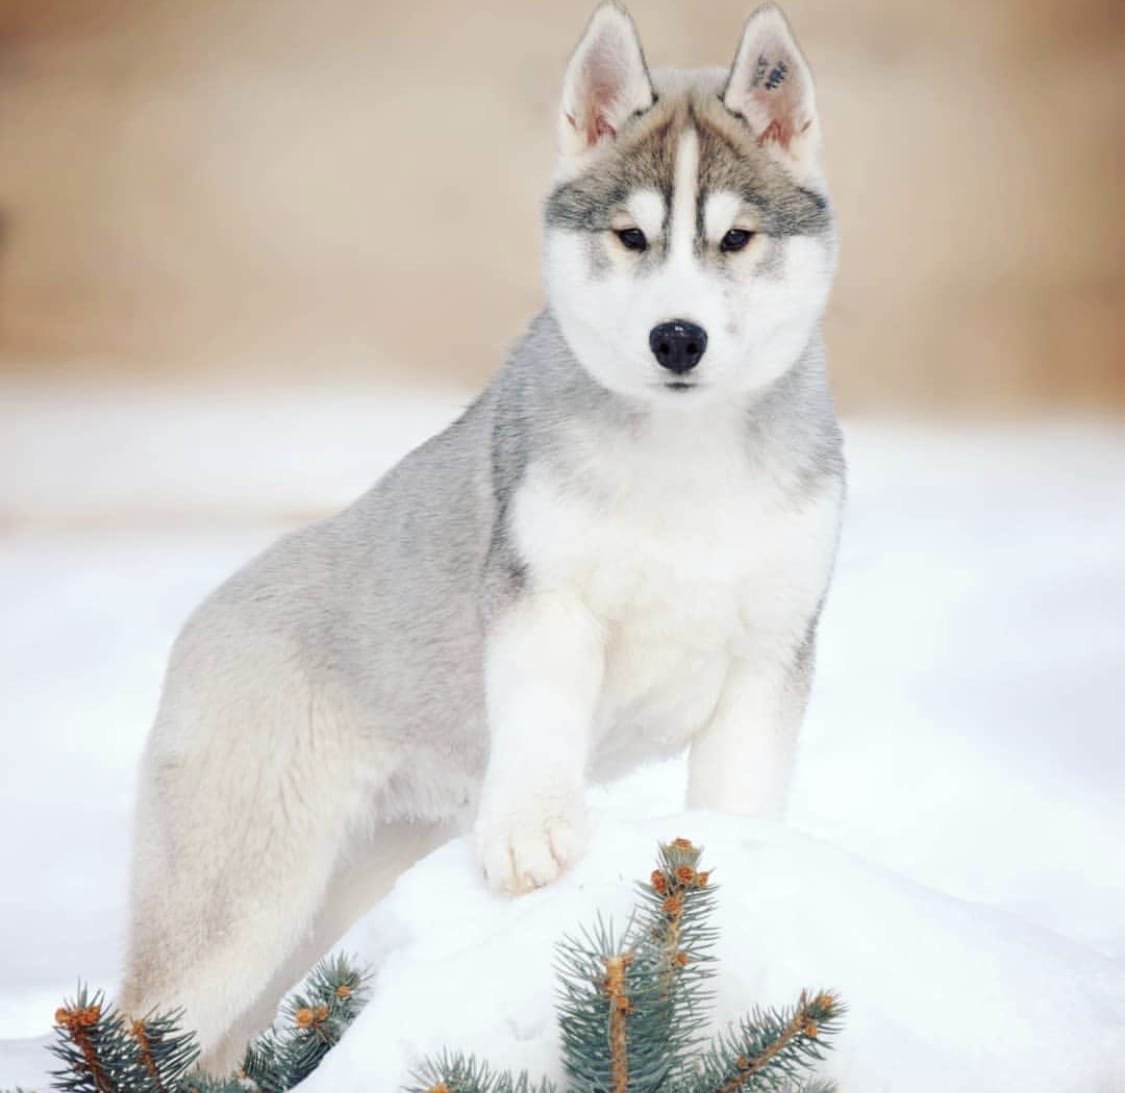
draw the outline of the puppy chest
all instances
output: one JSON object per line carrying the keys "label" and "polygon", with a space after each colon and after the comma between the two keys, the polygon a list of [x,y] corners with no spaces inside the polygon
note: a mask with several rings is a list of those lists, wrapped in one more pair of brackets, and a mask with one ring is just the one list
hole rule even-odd
{"label": "puppy chest", "polygon": [[672,598],[662,605],[652,604],[653,611],[635,610],[607,623],[603,682],[596,717],[596,733],[603,742],[600,750],[623,754],[626,759],[647,753],[674,753],[708,721],[718,701],[734,650],[740,645],[742,625],[735,612],[720,609],[708,610]]}
{"label": "puppy chest", "polygon": [[765,618],[820,565],[803,544],[809,535],[799,515],[784,510],[769,492],[738,482],[725,489],[720,481],[708,489],[639,482],[635,489],[623,489],[610,496],[553,488],[551,481],[533,477],[517,493],[512,524],[514,543],[535,588],[577,596],[607,627],[607,637],[626,645],[652,640],[689,649],[715,649],[743,637],[757,616]]}
{"label": "puppy chest", "polygon": [[743,481],[728,489],[721,480],[709,488],[673,491],[648,488],[620,491],[612,504],[601,495],[551,488],[550,482],[532,477],[517,496],[513,525],[516,546],[528,569],[531,587],[545,593],[577,597],[601,623],[605,638],[605,672],[598,714],[604,750],[629,752],[675,751],[708,720],[718,700],[732,658],[758,655],[773,642],[788,642],[802,632],[823,588],[834,542],[832,511],[786,509],[777,496]]}
{"label": "puppy chest", "polygon": [[606,654],[600,720],[606,729],[635,727],[672,750],[710,716],[730,660],[745,647],[753,625],[754,575],[741,549],[731,547],[731,531],[711,526],[709,534],[667,528],[662,538],[647,530],[620,527],[589,535],[592,554],[583,570],[585,577],[576,583],[587,605],[604,625]]}

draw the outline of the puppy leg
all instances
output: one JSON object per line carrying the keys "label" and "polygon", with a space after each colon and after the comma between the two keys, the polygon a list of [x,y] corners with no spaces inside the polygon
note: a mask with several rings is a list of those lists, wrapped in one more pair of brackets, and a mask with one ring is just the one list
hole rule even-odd
{"label": "puppy leg", "polygon": [[123,1010],[138,1016],[154,1008],[184,1008],[184,1025],[197,1032],[206,1063],[221,1069],[234,1059],[213,1054],[238,1019],[260,999],[268,983],[303,940],[323,902],[327,886],[363,800],[346,729],[283,676],[265,679],[269,694],[242,695],[230,689],[172,688],[188,697],[166,701],[150,742],[137,817],[131,929],[121,1003]]}
{"label": "puppy leg", "polygon": [[370,910],[392,887],[400,875],[428,854],[464,831],[463,825],[450,821],[396,821],[366,824],[353,838],[329,882],[326,896],[304,949],[306,960],[303,967],[298,967],[298,976],[330,950],[357,919]]}
{"label": "puppy leg", "polygon": [[329,953],[353,923],[373,907],[390,889],[399,875],[421,858],[457,834],[454,824],[420,822],[392,822],[367,825],[360,835],[353,836],[346,852],[340,856],[319,909],[304,939],[275,974],[258,999],[236,1023],[212,1053],[212,1061],[228,1071],[240,1061],[250,1040],[273,1023],[280,998],[302,980],[316,962]]}
{"label": "puppy leg", "polygon": [[596,704],[604,668],[603,636],[596,620],[580,602],[562,594],[538,595],[516,604],[495,626],[486,645],[486,694],[491,749],[475,831],[486,875],[493,887],[518,893],[550,882],[580,853],[584,840],[584,787]]}
{"label": "puppy leg", "polygon": [[812,673],[813,641],[811,635],[800,651],[789,657],[756,656],[736,661],[731,666],[718,706],[710,721],[692,742],[689,763],[688,805],[692,808],[708,808],[765,818],[781,818],[785,810],[799,730],[807,702]]}

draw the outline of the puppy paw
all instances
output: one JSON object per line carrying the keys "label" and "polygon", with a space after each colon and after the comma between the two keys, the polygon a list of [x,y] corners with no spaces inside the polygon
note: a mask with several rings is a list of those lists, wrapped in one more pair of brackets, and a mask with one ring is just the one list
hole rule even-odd
{"label": "puppy paw", "polygon": [[579,858],[586,843],[586,826],[581,807],[563,806],[555,799],[509,809],[482,811],[476,826],[477,844],[488,883],[495,890],[518,895],[553,882],[565,869]]}

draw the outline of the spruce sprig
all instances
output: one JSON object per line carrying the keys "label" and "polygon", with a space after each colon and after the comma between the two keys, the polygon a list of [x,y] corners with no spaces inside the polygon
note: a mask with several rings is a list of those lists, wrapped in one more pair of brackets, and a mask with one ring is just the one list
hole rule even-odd
{"label": "spruce sprig", "polygon": [[672,1061],[671,1088],[682,1089],[694,1066],[694,1055],[703,1038],[713,994],[710,986],[715,964],[713,952],[719,933],[710,923],[716,905],[716,889],[709,872],[699,868],[703,851],[684,838],[660,846],[657,867],[646,882],[638,884],[640,903],[638,911],[641,935],[658,952],[662,982],[669,999],[668,1025],[665,1036]]}
{"label": "spruce sprig", "polygon": [[[701,1052],[717,934],[710,922],[716,891],[708,872],[699,869],[701,851],[685,839],[661,846],[656,870],[639,887],[639,904],[620,938],[600,918],[592,929],[560,943],[557,951],[559,1023],[567,1093],[833,1093],[833,1084],[810,1078],[839,1029],[845,1008],[832,992],[802,993],[796,1004],[784,1010],[753,1010],[733,1029],[720,1034]],[[181,1011],[129,1021],[97,993],[91,997],[84,985],[56,1014],[56,1043],[50,1048],[64,1066],[53,1074],[52,1088],[71,1093],[281,1093],[308,1077],[366,1003],[366,979],[343,956],[321,962],[285,1004],[280,1022],[251,1043],[239,1074],[215,1078],[192,1071],[199,1054],[194,1035],[181,1029]],[[422,1067],[408,1093],[559,1093],[553,1082],[495,1071],[473,1057],[446,1054]]]}
{"label": "spruce sprig", "polygon": [[[558,1015],[567,1093],[833,1093],[833,1084],[809,1079],[838,1027],[844,1008],[831,992],[803,993],[794,1007],[781,1011],[754,1009],[735,1030],[720,1035],[701,1052],[714,971],[713,949],[718,934],[710,922],[716,894],[709,873],[700,869],[701,850],[683,838],[661,846],[656,868],[640,889],[638,906],[621,938],[600,918],[592,929],[564,939],[558,947]],[[533,1087],[525,1073],[515,1077],[494,1072],[472,1057],[446,1054],[422,1069],[408,1093],[513,1093],[551,1088],[548,1082]]]}
{"label": "spruce sprig", "polygon": [[346,958],[339,955],[319,963],[296,992],[284,1002],[280,1024],[260,1035],[249,1046],[242,1065],[242,1073],[263,1093],[283,1093],[308,1077],[339,1039],[366,1003],[367,993],[363,974],[353,968]]}
{"label": "spruce sprig", "polygon": [[189,1076],[182,1088],[181,1093],[247,1093],[251,1089],[245,1080],[235,1075],[218,1077],[197,1072]]}
{"label": "spruce sprig", "polygon": [[91,997],[85,986],[80,984],[74,1000],[65,1002],[55,1013],[55,1042],[49,1049],[63,1065],[63,1069],[52,1071],[52,1088],[70,1093],[178,1093],[179,1086],[196,1061],[199,1052],[193,1035],[180,1029],[181,1011],[153,1015],[141,1020],[129,1021],[98,992]]}
{"label": "spruce sprig", "polygon": [[559,990],[558,1012],[564,1067],[573,1093],[619,1093],[640,1088],[657,1090],[664,1087],[675,1063],[668,1050],[673,998],[664,979],[664,963],[658,950],[637,930],[630,928],[618,942],[611,927],[599,920],[593,930],[565,940],[558,946]]}
{"label": "spruce sprig", "polygon": [[811,1088],[799,1085],[809,1071],[823,1059],[833,1037],[839,1030],[844,1008],[833,993],[819,992],[811,997],[803,991],[797,1004],[785,1010],[755,1010],[741,1021],[737,1030],[720,1034],[704,1055],[699,1076],[694,1084],[694,1093],[750,1093]]}
{"label": "spruce sprig", "polygon": [[556,1086],[545,1079],[534,1085],[525,1071],[515,1076],[494,1071],[485,1063],[474,1056],[452,1055],[445,1053],[436,1060],[425,1063],[415,1076],[413,1083],[405,1093],[556,1093]]}
{"label": "spruce sprig", "polygon": [[707,923],[714,897],[708,874],[699,870],[700,851],[687,840],[679,839],[660,847],[657,866],[646,883],[639,884],[640,902],[620,943],[600,920],[592,933],[561,943],[559,1023],[563,1047],[563,1063],[575,1093],[621,1093],[679,1088],[691,1065],[691,1050],[699,1041],[706,1016],[702,1008],[711,996],[706,988],[716,933]]}
{"label": "spruce sprig", "polygon": [[73,1001],[66,1001],[55,1014],[56,1042],[49,1048],[63,1065],[52,1073],[52,1088],[67,1093],[248,1093],[283,1093],[308,1077],[358,1014],[367,1000],[366,976],[340,955],[318,963],[295,994],[286,1001],[280,1023],[255,1039],[249,1046],[243,1066],[237,1074],[220,1077],[193,1071],[200,1053],[194,1033],[182,1029],[182,1011],[150,1014],[140,1020],[129,1020],[106,1001],[102,991],[91,995],[81,983]]}
{"label": "spruce sprig", "polygon": [[134,1020],[128,1030],[137,1044],[139,1057],[156,1093],[175,1093],[181,1078],[191,1070],[198,1056],[198,1048],[193,1034],[182,1029],[182,1010],[169,1013],[154,1013],[141,1020]]}

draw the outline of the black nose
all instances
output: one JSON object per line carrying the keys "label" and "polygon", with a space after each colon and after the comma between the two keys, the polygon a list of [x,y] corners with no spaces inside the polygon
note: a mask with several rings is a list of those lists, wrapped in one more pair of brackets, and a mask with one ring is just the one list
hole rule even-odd
{"label": "black nose", "polygon": [[708,338],[705,330],[697,325],[680,319],[656,325],[650,333],[650,347],[660,365],[677,374],[683,374],[694,368],[703,356],[706,349]]}

